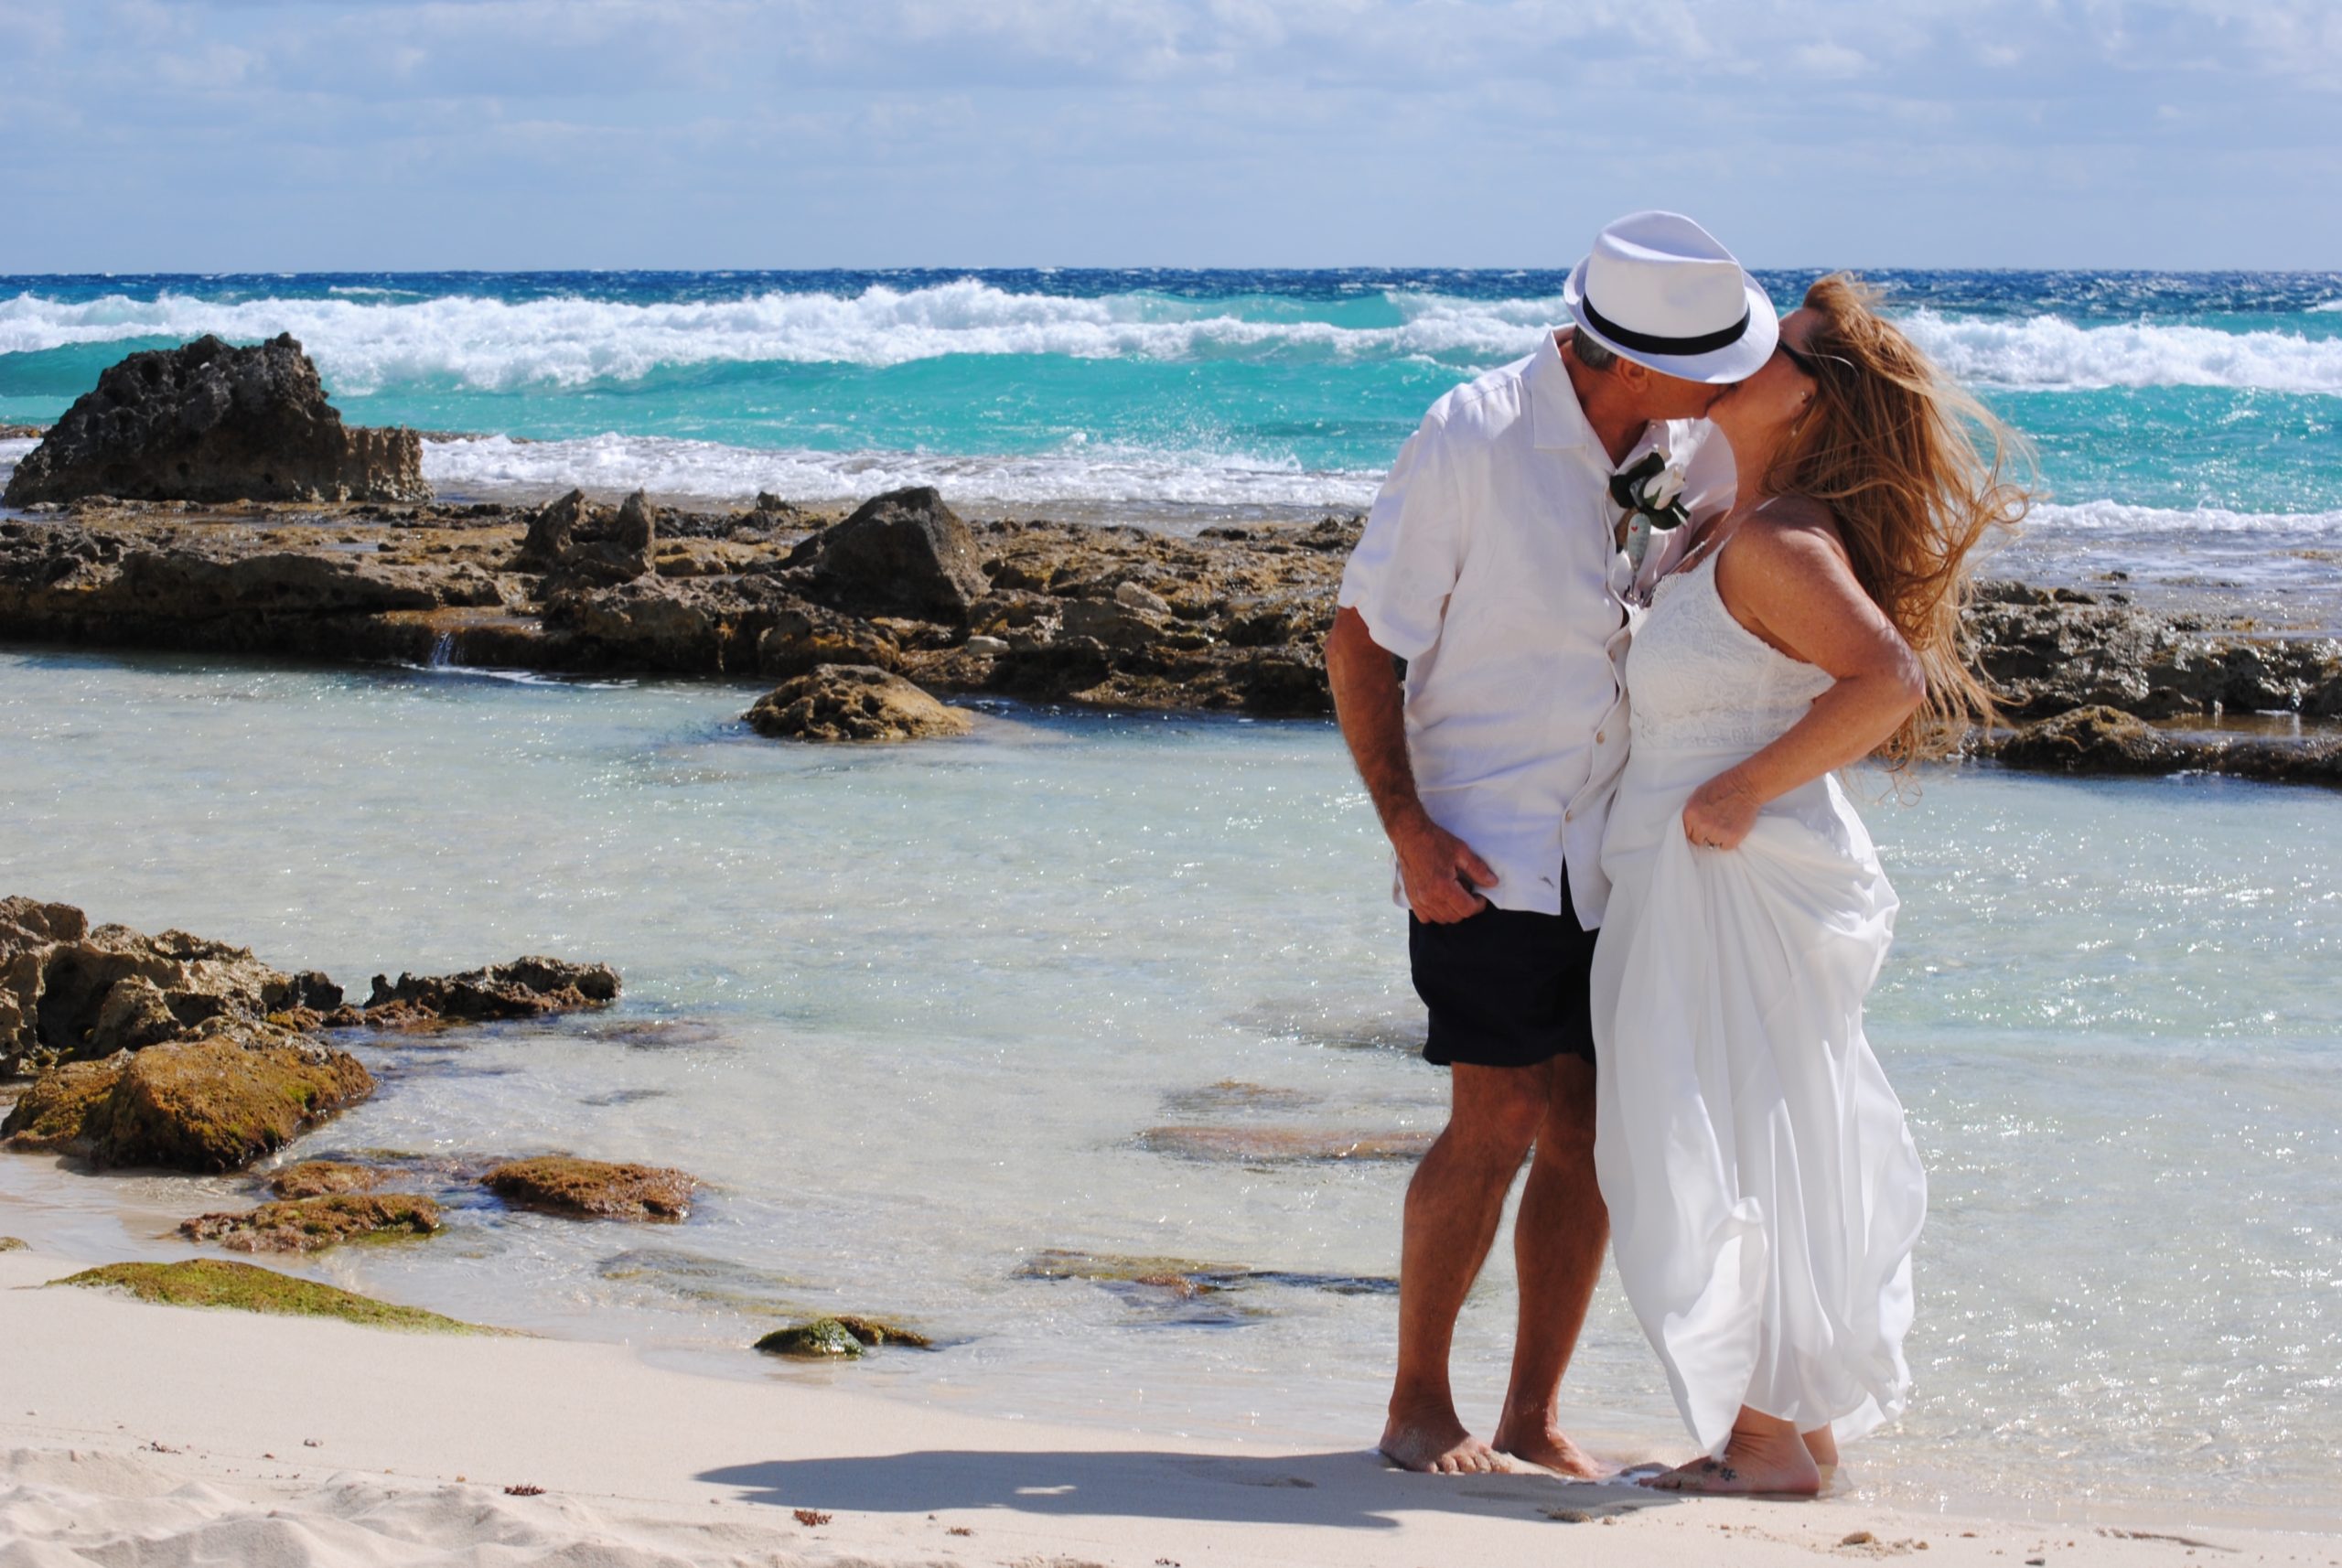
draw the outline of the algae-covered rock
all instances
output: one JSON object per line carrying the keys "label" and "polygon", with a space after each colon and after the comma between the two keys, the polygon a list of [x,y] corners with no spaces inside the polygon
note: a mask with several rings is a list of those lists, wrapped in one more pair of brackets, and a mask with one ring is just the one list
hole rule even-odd
{"label": "algae-covered rock", "polygon": [[27,1244],[20,1239],[11,1236],[0,1236],[0,1253],[27,1250]]}
{"label": "algae-covered rock", "polygon": [[687,1218],[697,1180],[682,1170],[559,1156],[547,1156],[506,1163],[488,1172],[481,1183],[510,1204],[578,1218],[675,1221]]}
{"label": "algae-covered rock", "polygon": [[866,1349],[887,1346],[931,1349],[932,1341],[915,1331],[861,1316],[843,1315],[824,1317],[775,1330],[760,1337],[752,1348],[760,1352],[800,1359],[858,1359]]}
{"label": "algae-covered rock", "polygon": [[430,1026],[445,1023],[526,1018],[606,1005],[618,997],[621,984],[618,972],[607,964],[573,962],[542,956],[526,956],[510,962],[444,976],[420,976],[403,972],[394,983],[382,975],[373,976],[371,996],[362,1008],[343,1008],[326,1020],[336,1026],[363,1025],[379,1027]]}
{"label": "algae-covered rock", "polygon": [[334,1318],[372,1326],[464,1334],[498,1332],[422,1309],[384,1302],[245,1263],[216,1259],[200,1259],[168,1264],[130,1262],[104,1265],[50,1283],[54,1285],[118,1289],[144,1301],[179,1305],[225,1307],[272,1315]]}
{"label": "algae-covered rock", "polygon": [[37,1079],[0,1126],[11,1147],[82,1154],[102,1165],[151,1165],[198,1172],[240,1171],[289,1141],[306,1127],[371,1094],[374,1079],[353,1057],[268,1025],[248,1025],[224,1018],[212,1021],[200,1035],[90,1063],[69,1063]]}
{"label": "algae-covered rock", "polygon": [[127,1052],[105,1060],[69,1062],[41,1073],[18,1099],[5,1119],[0,1121],[0,1135],[10,1148],[27,1152],[48,1151],[87,1153],[87,1127],[93,1113],[113,1093],[129,1059]]}
{"label": "algae-covered rock", "polygon": [[266,1181],[270,1191],[279,1199],[294,1199],[371,1191],[398,1173],[382,1168],[334,1160],[314,1160],[287,1165],[269,1174]]}
{"label": "algae-covered rock", "polygon": [[307,1252],[356,1240],[432,1235],[441,1229],[441,1210],[432,1199],[418,1195],[344,1193],[267,1203],[244,1213],[210,1213],[182,1222],[180,1232],[193,1240],[214,1240],[231,1250],[243,1251]]}
{"label": "algae-covered rock", "polygon": [[967,715],[943,704],[911,682],[873,666],[822,664],[780,685],[759,699],[743,717],[757,733],[771,737],[828,742],[896,741],[966,735],[973,726]]}

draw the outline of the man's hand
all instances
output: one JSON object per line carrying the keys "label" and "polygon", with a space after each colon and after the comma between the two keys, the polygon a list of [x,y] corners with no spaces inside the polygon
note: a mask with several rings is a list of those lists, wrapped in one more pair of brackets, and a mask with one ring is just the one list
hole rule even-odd
{"label": "man's hand", "polygon": [[1407,898],[1413,913],[1426,923],[1444,924],[1464,920],[1488,908],[1488,900],[1474,889],[1495,886],[1498,876],[1467,843],[1423,815],[1391,833]]}

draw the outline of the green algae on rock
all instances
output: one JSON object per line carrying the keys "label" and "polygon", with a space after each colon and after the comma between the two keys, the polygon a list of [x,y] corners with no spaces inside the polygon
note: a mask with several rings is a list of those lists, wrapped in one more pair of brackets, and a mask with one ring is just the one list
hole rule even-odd
{"label": "green algae on rock", "polygon": [[680,1170],[555,1155],[508,1162],[486,1173],[481,1184],[509,1203],[575,1218],[678,1221],[687,1218],[697,1179]]}
{"label": "green algae on rock", "polygon": [[213,1259],[199,1259],[169,1264],[130,1262],[104,1265],[50,1283],[54,1285],[120,1289],[143,1301],[178,1305],[224,1307],[271,1315],[333,1318],[371,1326],[447,1333],[496,1334],[505,1331],[466,1323],[425,1310],[385,1302],[246,1263]]}
{"label": "green algae on rock", "polygon": [[347,1241],[429,1236],[441,1230],[441,1209],[432,1199],[418,1195],[342,1193],[268,1203],[248,1212],[207,1214],[183,1222],[179,1232],[194,1240],[214,1240],[234,1251],[312,1252]]}
{"label": "green algae on rock", "polygon": [[18,1238],[11,1236],[0,1236],[0,1253],[27,1250],[27,1243]]}
{"label": "green algae on rock", "polygon": [[915,1331],[858,1316],[842,1315],[826,1316],[772,1331],[760,1337],[752,1348],[757,1351],[797,1359],[859,1359],[867,1349],[888,1346],[927,1349],[934,1348],[930,1338]]}

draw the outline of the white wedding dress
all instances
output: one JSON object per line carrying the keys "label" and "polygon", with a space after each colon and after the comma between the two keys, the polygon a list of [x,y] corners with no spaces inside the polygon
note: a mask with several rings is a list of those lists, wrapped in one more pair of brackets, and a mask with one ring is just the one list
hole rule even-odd
{"label": "white wedding dress", "polygon": [[1785,733],[1832,682],[1828,673],[1780,652],[1733,619],[1714,585],[1716,554],[1664,580],[1635,631],[1627,666],[1633,741],[1602,854],[1614,886],[1595,962],[1591,998],[1598,1062],[1596,1163],[1625,1291],[1669,1375],[1681,1412],[1698,1443],[1712,1452],[1725,1440],[1740,1406],[1851,1439],[1897,1415],[1910,1386],[1901,1341],[1914,1314],[1909,1258],[1926,1212],[1926,1178],[1902,1111],[1864,1036],[1863,1004],[1889,946],[1896,904],[1863,824],[1831,776],[1767,803],[1745,843],[1730,851],[1690,845],[1680,815],[1692,790]]}

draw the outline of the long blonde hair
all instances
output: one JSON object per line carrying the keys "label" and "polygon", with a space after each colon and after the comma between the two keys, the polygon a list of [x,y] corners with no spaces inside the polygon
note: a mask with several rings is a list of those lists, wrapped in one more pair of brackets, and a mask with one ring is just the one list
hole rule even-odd
{"label": "long blonde hair", "polygon": [[1957,749],[1972,725],[1989,725],[1996,715],[1991,693],[1961,656],[1961,617],[1971,591],[1968,556],[1986,533],[2015,528],[2031,505],[2028,491],[2004,476],[2013,462],[2031,466],[2030,446],[1971,394],[1946,378],[1904,333],[1877,312],[1878,290],[1848,274],[1835,274],[1812,284],[1802,302],[1822,318],[1804,347],[1816,364],[1817,395],[1785,439],[1763,481],[1767,493],[1808,496],[1831,509],[1860,584],[1912,647],[1925,671],[1928,693],[1922,706],[1879,749],[1890,769]]}

